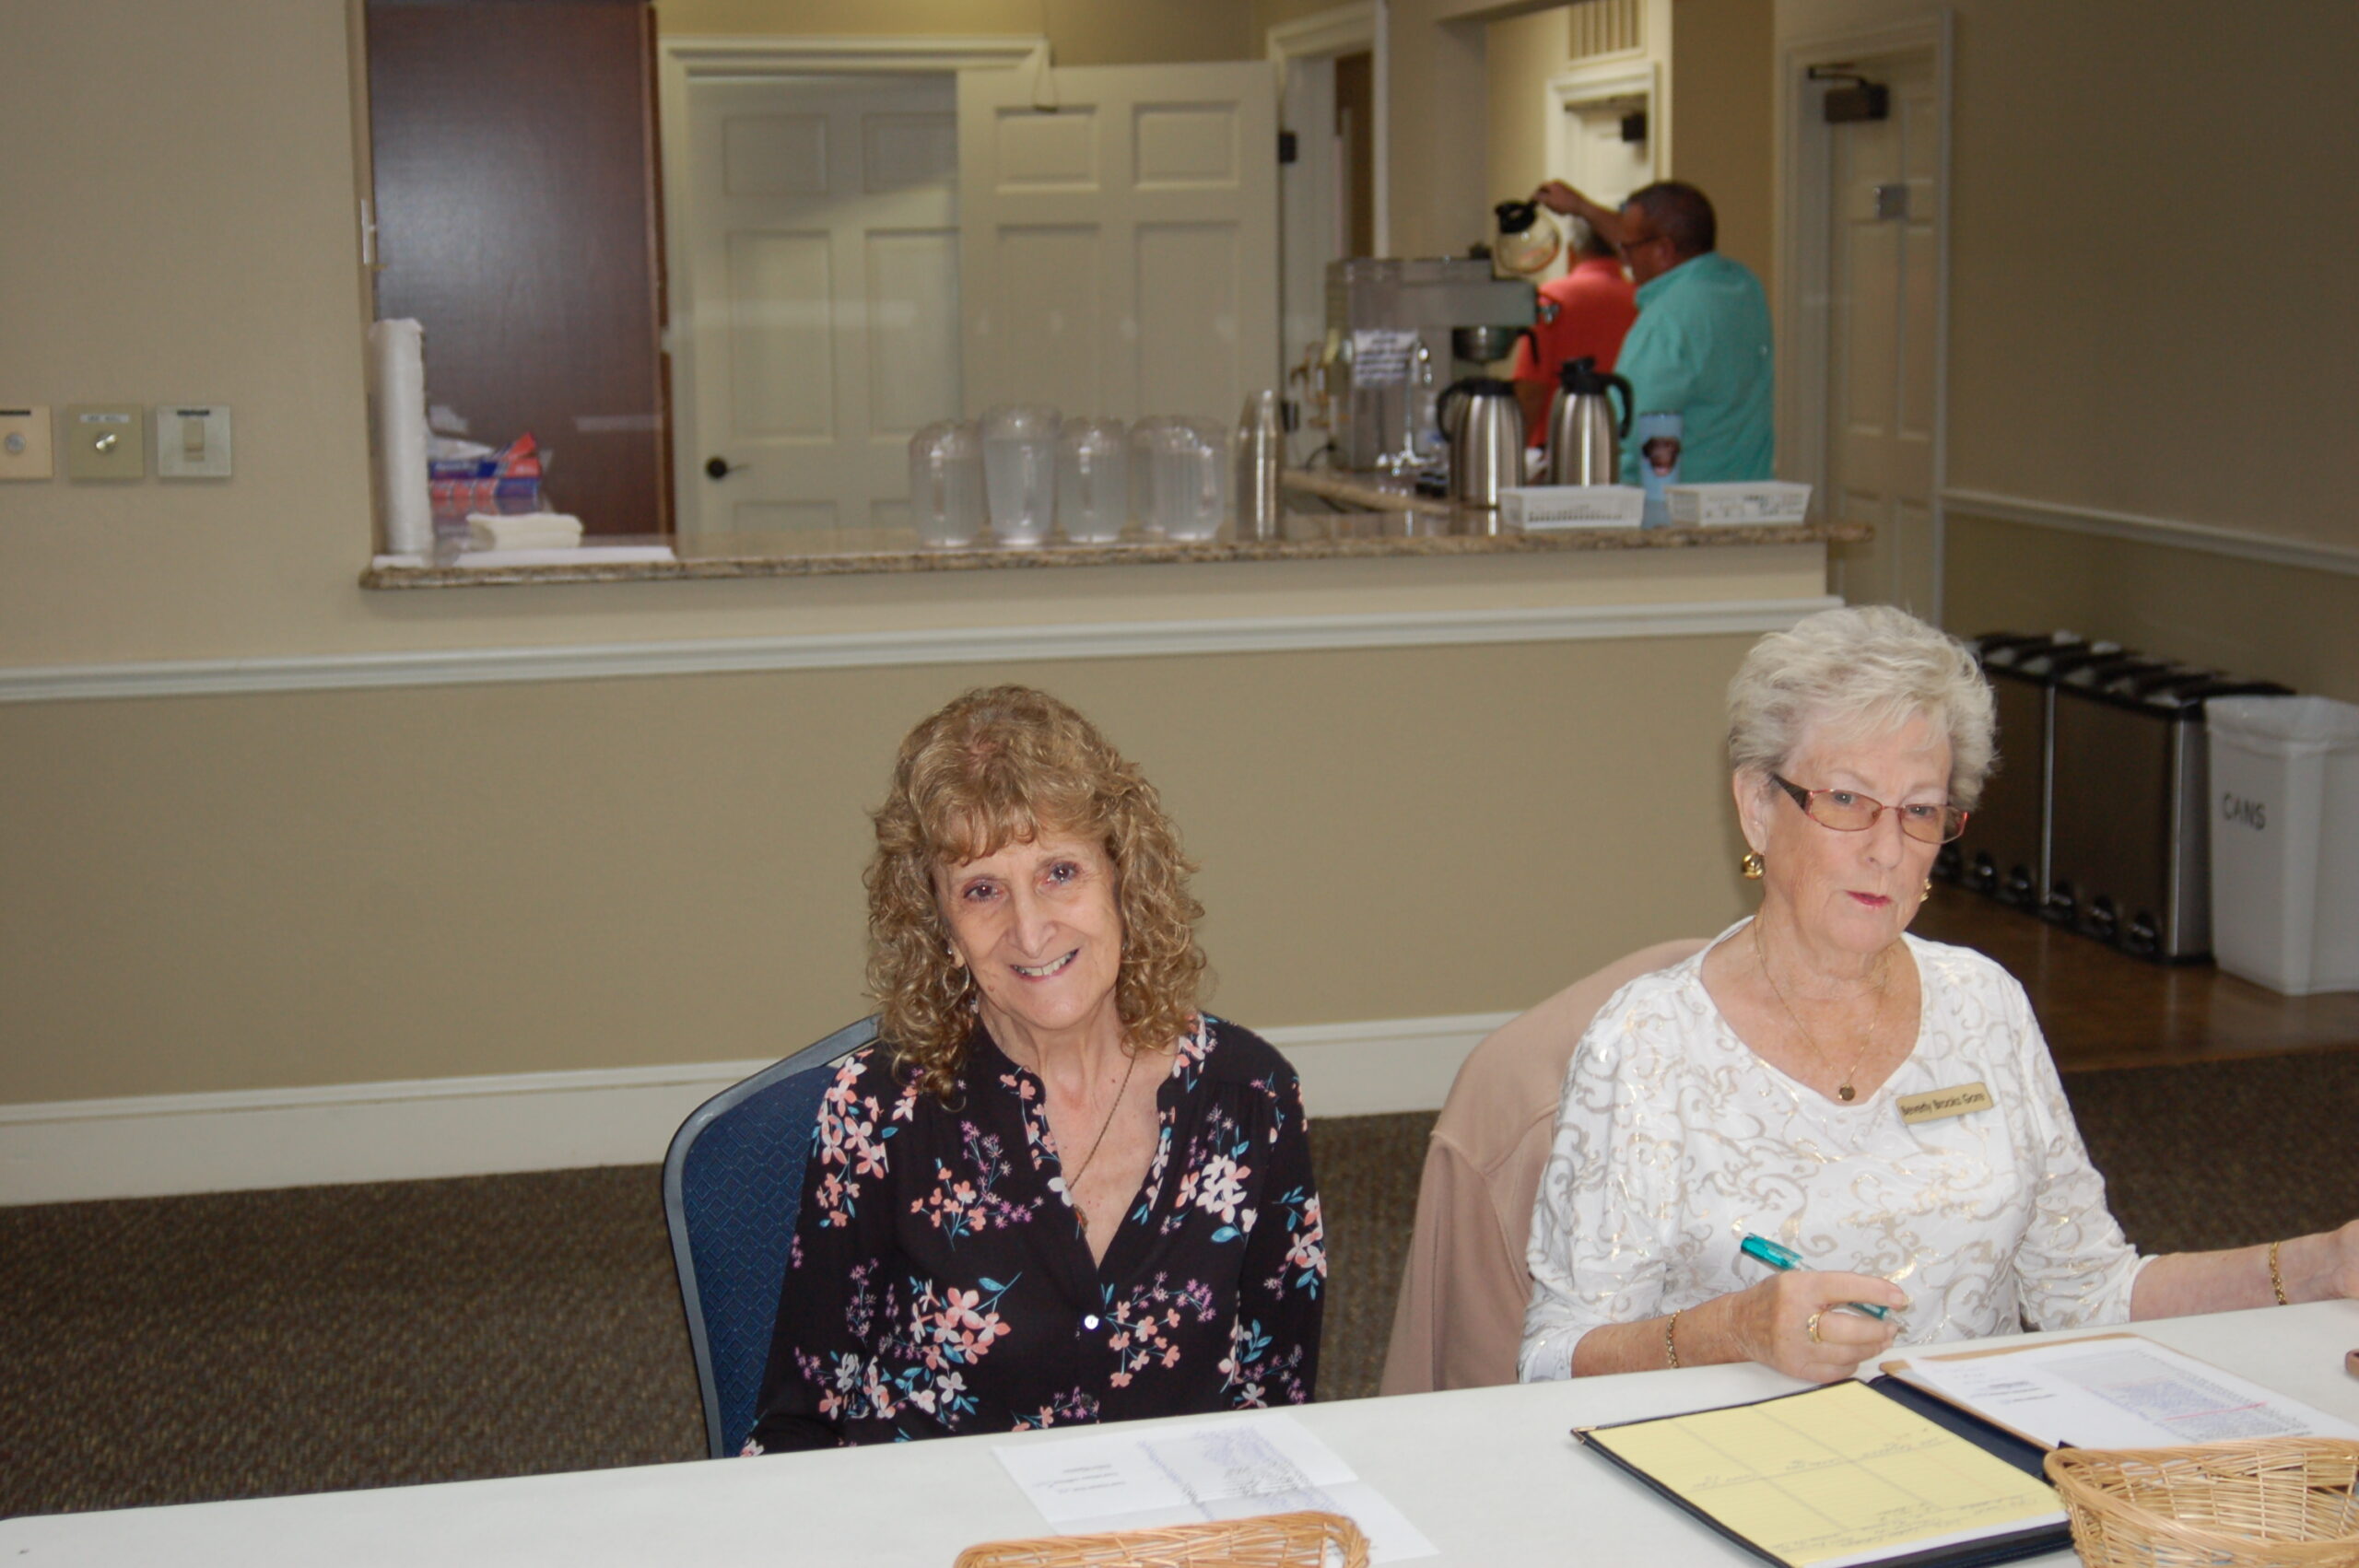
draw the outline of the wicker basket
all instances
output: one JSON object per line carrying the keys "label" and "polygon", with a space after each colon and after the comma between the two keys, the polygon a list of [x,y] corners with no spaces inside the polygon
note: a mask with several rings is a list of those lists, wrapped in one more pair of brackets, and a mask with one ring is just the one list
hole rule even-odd
{"label": "wicker basket", "polygon": [[955,1562],[958,1568],[1361,1568],[1369,1562],[1368,1541],[1351,1519],[1327,1512],[1296,1512],[1236,1520],[1088,1535],[1039,1538],[985,1543],[965,1550]]}
{"label": "wicker basket", "polygon": [[2059,1449],[2047,1456],[2044,1467],[2069,1507],[2074,1543],[2085,1564],[2099,1568],[2359,1568],[2359,1443],[2317,1438],[2288,1438],[2147,1450]]}

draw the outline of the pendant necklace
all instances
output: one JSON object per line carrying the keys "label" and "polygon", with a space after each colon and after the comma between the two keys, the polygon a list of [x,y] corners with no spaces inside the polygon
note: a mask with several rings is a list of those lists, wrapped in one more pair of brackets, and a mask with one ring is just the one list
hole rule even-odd
{"label": "pendant necklace", "polygon": [[1075,1209],[1080,1212],[1086,1231],[1092,1227],[1093,1218],[1079,1196],[1079,1184],[1102,1145],[1136,1068],[1138,1052],[1128,1052],[1129,1062],[1114,1100],[1087,1154],[1066,1184],[1066,1190]]}
{"label": "pendant necklace", "polygon": [[[1752,928],[1756,955],[1767,982],[1786,1015],[1823,1066],[1832,1066],[1831,1059],[1793,1010],[1772,972],[1760,934],[1759,919],[1756,916]],[[1839,1102],[1849,1104],[1856,1099],[1855,1079],[1859,1069],[1880,1032],[1888,989],[1888,973],[1877,986],[1876,1008],[1864,1043],[1838,1081],[1836,1095]]]}

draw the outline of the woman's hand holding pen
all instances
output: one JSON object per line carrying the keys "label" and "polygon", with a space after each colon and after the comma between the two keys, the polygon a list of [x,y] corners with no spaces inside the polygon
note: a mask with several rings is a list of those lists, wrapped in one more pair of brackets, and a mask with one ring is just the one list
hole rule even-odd
{"label": "woman's hand holding pen", "polygon": [[1893,1344],[1897,1326],[1846,1308],[1846,1303],[1866,1303],[1897,1310],[1909,1305],[1906,1293],[1887,1280],[1843,1271],[1796,1270],[1777,1274],[1708,1305],[1727,1311],[1726,1329],[1744,1358],[1759,1362],[1791,1376],[1822,1383],[1851,1376],[1860,1363],[1885,1352]]}
{"label": "woman's hand holding pen", "polygon": [[1892,1312],[1910,1305],[1901,1287],[1875,1276],[1793,1267],[1748,1288],[1716,1297],[1673,1316],[1601,1326],[1584,1334],[1574,1348],[1571,1371],[1579,1376],[1755,1360],[1790,1375],[1820,1383],[1849,1376],[1861,1363],[1891,1348],[1898,1324],[1863,1314],[1862,1305]]}
{"label": "woman's hand holding pen", "polygon": [[[1741,1251],[1778,1272],[1757,1284],[1673,1313],[1666,1319],[1602,1326],[1585,1334],[1574,1348],[1571,1371],[1577,1376],[1646,1369],[1659,1363],[1678,1367],[1750,1359],[1798,1378],[1825,1383],[1850,1376],[1860,1363],[1890,1348],[1898,1330],[1889,1315],[1907,1308],[1910,1300],[1898,1285],[1876,1276],[1809,1269],[1802,1253],[1756,1234],[1741,1237]],[[1663,1323],[1659,1343],[1651,1343],[1656,1321]]]}

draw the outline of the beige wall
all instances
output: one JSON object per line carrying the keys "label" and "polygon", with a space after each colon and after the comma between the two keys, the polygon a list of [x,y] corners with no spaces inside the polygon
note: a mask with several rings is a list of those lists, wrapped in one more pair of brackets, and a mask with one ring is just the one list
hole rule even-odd
{"label": "beige wall", "polygon": [[1560,6],[1485,25],[1485,205],[1527,193],[1547,177],[1547,80],[1567,68],[1568,41],[1567,6]]}
{"label": "beige wall", "polygon": [[2090,536],[1954,513],[1950,517],[1947,621],[1960,633],[2064,628],[2179,660],[2280,682],[2305,690],[2359,704],[2359,577],[2222,556],[2167,545]]}
{"label": "beige wall", "polygon": [[[1396,249],[1406,255],[1456,251],[1487,232],[1489,203],[1528,190],[1546,174],[1546,81],[1569,64],[1567,6],[1485,5],[1461,0],[1397,0],[1392,12],[1394,114],[1392,191]],[[1722,248],[1773,283],[1773,0],[1673,0],[1671,52],[1672,175],[1697,183],[1711,195],[1720,217]],[[1479,143],[1465,134],[1473,125],[1484,132]]]}
{"label": "beige wall", "polygon": [[26,484],[0,489],[0,666],[319,646],[329,625],[362,615],[354,581],[370,538],[354,177],[344,7],[311,0],[229,0],[196,7],[138,0],[23,0],[7,7],[7,45],[0,50],[0,143],[23,154],[0,160],[0,396],[37,404],[201,399],[232,405],[238,475],[225,483]]}
{"label": "beige wall", "polygon": [[[828,615],[897,613],[926,625],[963,617],[974,595],[937,584],[820,591],[791,584],[550,593],[534,590],[411,596],[362,593],[356,581],[370,546],[352,88],[345,8],[311,0],[220,0],[196,8],[157,0],[18,0],[0,57],[0,145],[39,153],[0,160],[0,297],[18,303],[0,314],[0,397],[31,403],[217,401],[235,410],[237,475],[223,483],[10,486],[0,497],[0,667],[827,630]],[[1127,0],[1050,6],[1050,35],[1064,64],[1258,55],[1245,0]],[[979,7],[931,0],[815,6],[704,0],[663,8],[666,25],[699,30],[1039,32],[1040,8],[1030,0]]]}
{"label": "beige wall", "polygon": [[[756,1057],[807,1039],[860,1011],[858,868],[892,743],[915,718],[966,684],[1015,674],[1048,684],[1101,720],[1160,781],[1199,856],[1223,1009],[1251,1024],[1316,1023],[1513,1008],[1640,942],[1714,926],[1740,897],[1712,755],[1716,694],[1743,638],[1708,638],[0,705],[0,1103]],[[1309,611],[1566,602],[1579,563],[1500,560],[375,593],[356,587],[370,544],[350,75],[344,8],[310,0],[16,0],[0,61],[0,144],[39,153],[0,161],[0,397],[30,401],[218,399],[236,409],[238,476],[223,485],[27,485],[0,491],[0,668],[783,635],[898,626]],[[1049,29],[1067,63],[1260,50],[1252,12],[1178,1],[1091,8],[1059,0]],[[1036,6],[761,7],[716,3],[664,8],[668,27],[1037,31]],[[1726,598],[1703,551],[1601,593]]]}
{"label": "beige wall", "polygon": [[937,35],[1047,34],[1056,64],[1075,66],[1255,58],[1264,52],[1249,0],[1120,0],[1119,4],[1087,4],[1068,0],[1044,6],[1038,0],[657,0],[658,29],[665,34]]}
{"label": "beige wall", "polygon": [[[2351,497],[2359,483],[2359,446],[2347,438],[2354,404],[2346,357],[2330,347],[2359,339],[2359,290],[2349,286],[2346,262],[2359,248],[2359,201],[2330,152],[2359,141],[2359,102],[2347,88],[2348,62],[2359,57],[2359,6],[2282,2],[2231,18],[2202,0],[1958,0],[1955,23],[1950,483],[1962,487],[2347,545],[2359,543]],[[1779,0],[1779,30],[1790,37],[1844,16],[1919,15],[1921,7],[1835,0]]]}
{"label": "beige wall", "polygon": [[[9,243],[0,247],[0,298],[33,303],[0,313],[0,396],[29,402],[217,400],[236,410],[238,474],[225,483],[16,486],[5,495],[11,523],[0,536],[0,667],[746,635],[877,623],[935,625],[978,614],[972,582],[696,585],[406,595],[364,594],[354,580],[370,544],[349,53],[343,8],[300,0],[219,0],[198,10],[154,0],[18,0],[0,63],[0,145],[41,148],[41,157],[0,160],[0,210],[9,214]],[[1406,0],[1396,8],[1394,163],[1396,249],[1457,250],[1486,231],[1485,18],[1535,9]],[[1115,49],[1258,51],[1262,11],[1170,3],[1050,8],[1063,57],[1108,58]],[[1038,27],[1020,16],[941,5],[760,6],[748,0],[675,1],[666,25],[738,30],[757,25],[918,27],[954,14],[962,29]],[[1065,582],[995,587],[984,614],[1020,619],[1027,601],[1069,598],[1087,589]]]}
{"label": "beige wall", "polygon": [[[2329,544],[2359,547],[2353,504],[2359,453],[2346,431],[2359,404],[2340,346],[2359,335],[2359,301],[2341,263],[2359,245],[2359,197],[2322,152],[2359,139],[2359,104],[2342,86],[2343,64],[2359,55],[2359,7],[2273,4],[2235,24],[2197,0],[1958,0],[1954,18],[1949,484],[1962,489]],[[2359,693],[2359,578],[1985,519],[1950,508],[1946,617],[1954,630],[2069,628],[2351,699]],[[1778,0],[1780,37],[1925,15],[1925,7],[1880,0]]]}
{"label": "beige wall", "polygon": [[1267,31],[1270,28],[1304,19],[1336,8],[1341,0],[1252,0],[1250,10],[1250,31],[1257,52],[1263,47]]}
{"label": "beige wall", "polygon": [[1393,253],[1407,257],[1459,253],[1487,231],[1488,189],[1484,132],[1488,123],[1485,37],[1488,23],[1543,6],[1485,6],[1472,0],[1391,0],[1389,12],[1390,220]]}
{"label": "beige wall", "polygon": [[[957,685],[1012,673],[1043,680],[1094,712],[1160,779],[1201,858],[1225,1009],[1268,1024],[1509,1008],[1645,940],[1708,928],[1737,907],[1714,744],[1716,695],[1742,639],[1695,639],[19,706],[1,708],[0,1101],[754,1056],[812,1036],[856,1010],[857,866],[883,761],[906,723]],[[40,153],[0,161],[0,396],[29,401],[220,399],[237,409],[239,476],[226,485],[19,486],[0,492],[0,666],[724,636],[1184,610],[1191,595],[1276,609],[1383,583],[1400,604],[1520,590],[1503,572],[1142,573],[1135,590],[1096,573],[377,595],[354,586],[369,536],[346,41],[341,8],[303,0],[17,0],[0,62],[0,144]],[[2283,150],[2346,146],[2357,111],[2329,76],[2359,27],[2342,7],[2283,7],[2269,29],[2229,29],[2192,2],[1964,0],[1958,13],[1952,482],[2009,493],[2325,538],[2348,537],[2348,392],[2334,346],[2357,324],[2333,265],[2359,239],[2359,201]],[[1957,519],[1952,618],[1966,628],[2060,622],[2353,697],[2353,580]],[[1395,235],[1405,252],[1460,247],[1485,227],[1485,25],[1532,7],[1401,0],[1394,8]],[[1259,29],[1292,9],[1142,6],[1123,26],[1064,32],[1050,29],[1069,64],[1142,47],[1259,53]],[[774,12],[713,1],[666,21],[736,32]],[[1681,170],[1735,167],[1743,146],[1697,146],[1679,93]],[[1038,30],[1035,7],[957,11],[957,31]],[[824,11],[867,32],[947,10]],[[1823,21],[1833,0],[1779,0],[1781,32]],[[2272,82],[2265,121],[2214,83]],[[2192,216],[2190,193],[2236,193],[2238,217]],[[2262,462],[2281,431],[2300,461]],[[1736,0],[1678,0],[1703,19]]]}
{"label": "beige wall", "polygon": [[2359,250],[2359,199],[2327,151],[2359,142],[2359,101],[2348,89],[2349,63],[2359,58],[2359,6],[2284,3],[2263,7],[2268,25],[2234,25],[2199,0],[2087,0],[2072,6],[1992,0],[1960,6],[1954,310],[1973,331],[1953,331],[1952,480],[1959,486],[2346,544],[2359,544],[2352,500],[2359,476],[2352,374],[2338,346],[2359,340],[2359,298],[2346,264]]}
{"label": "beige wall", "polygon": [[0,1102],[741,1059],[784,1051],[860,1013],[861,872],[892,749],[908,724],[967,684],[1013,677],[1044,683],[1091,713],[1157,782],[1198,859],[1222,1013],[1262,1025],[1483,1012],[1523,1006],[1625,950],[1732,919],[1741,890],[1717,746],[1717,696],[1747,638],[1723,638],[702,678],[0,707],[0,798],[18,803],[0,830]]}
{"label": "beige wall", "polygon": [[1771,0],[1675,0],[1672,7],[1672,95],[1673,176],[1700,187],[1711,198],[1719,223],[1719,251],[1751,267],[1775,297],[1774,102],[1774,9]]}

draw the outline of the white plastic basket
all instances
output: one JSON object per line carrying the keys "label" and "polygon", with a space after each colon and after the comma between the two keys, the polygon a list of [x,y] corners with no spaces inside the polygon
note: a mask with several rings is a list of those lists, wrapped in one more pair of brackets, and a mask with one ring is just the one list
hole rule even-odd
{"label": "white plastic basket", "polygon": [[1644,491],[1637,486],[1609,485],[1508,487],[1500,492],[1499,512],[1504,522],[1527,531],[1597,527],[1638,527],[1643,520]]}
{"label": "white plastic basket", "polygon": [[1665,487],[1670,520],[1677,526],[1755,526],[1801,524],[1806,518],[1813,487],[1807,484],[1774,481],[1677,485]]}

